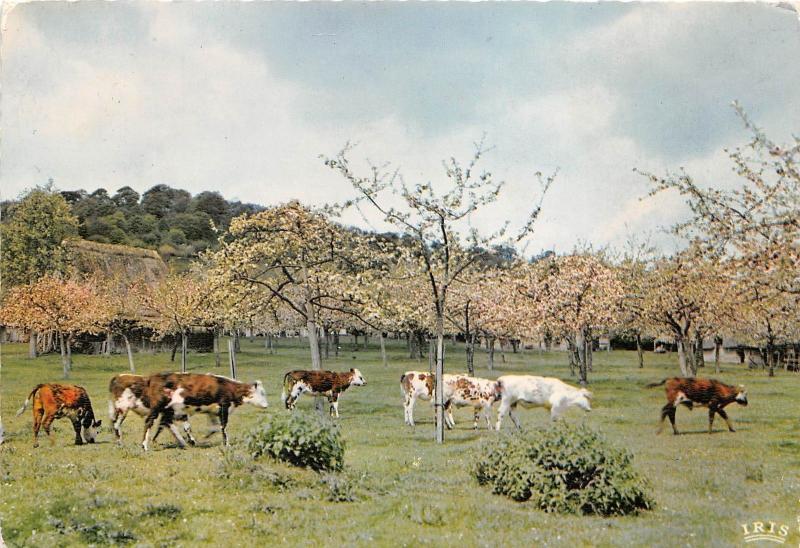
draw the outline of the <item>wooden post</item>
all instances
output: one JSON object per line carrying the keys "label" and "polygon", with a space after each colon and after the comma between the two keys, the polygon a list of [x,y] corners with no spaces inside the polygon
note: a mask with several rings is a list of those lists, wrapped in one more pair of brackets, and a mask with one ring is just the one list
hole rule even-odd
{"label": "wooden post", "polygon": [[233,338],[229,338],[228,343],[229,357],[230,375],[232,379],[236,379],[236,363],[235,342]]}
{"label": "wooden post", "polygon": [[186,365],[187,343],[187,337],[185,331],[182,331],[181,336],[181,372],[186,373]]}

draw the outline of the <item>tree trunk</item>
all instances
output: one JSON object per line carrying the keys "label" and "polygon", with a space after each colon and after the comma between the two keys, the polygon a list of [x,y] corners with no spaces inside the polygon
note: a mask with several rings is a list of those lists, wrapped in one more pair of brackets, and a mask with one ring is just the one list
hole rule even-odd
{"label": "tree trunk", "polygon": [[60,350],[64,379],[69,379],[69,373],[71,368],[68,359],[67,355],[65,339],[63,333],[58,335],[59,338]]}
{"label": "tree trunk", "polygon": [[228,351],[229,360],[230,376],[232,379],[236,379],[237,371],[236,355],[235,346],[235,342],[232,338],[228,340]]}
{"label": "tree trunk", "polygon": [[636,347],[638,359],[638,365],[641,370],[644,366],[644,355],[643,348],[641,342],[641,333],[637,331],[635,339],[636,341]]}
{"label": "tree trunk", "polygon": [[411,332],[406,332],[406,336],[407,348],[409,356],[409,359],[414,359],[415,357],[412,342]]}
{"label": "tree trunk", "polygon": [[438,308],[436,324],[436,334],[437,346],[436,350],[435,393],[435,412],[436,424],[435,441],[440,444],[444,442],[444,385],[443,381],[444,367],[444,319],[443,317],[444,303],[440,302]]}
{"label": "tree trunk", "polygon": [[467,364],[467,369],[470,376],[474,376],[475,373],[474,368],[474,359],[475,347],[476,335],[473,333],[468,336],[468,338],[465,347],[466,348]]}
{"label": "tree trunk", "polygon": [[714,353],[715,371],[716,375],[720,373],[720,351],[723,340],[720,336],[714,336]]}
{"label": "tree trunk", "polygon": [[577,344],[571,337],[567,337],[568,356],[571,376],[575,376],[577,367],[579,362],[578,357]]}
{"label": "tree trunk", "polygon": [[512,348],[512,352],[516,354],[517,353],[518,353],[519,344],[519,340],[513,339],[511,341]]}
{"label": "tree trunk", "polygon": [[579,384],[583,386],[587,385],[588,379],[587,356],[587,332],[584,327],[577,332],[576,337],[577,356],[578,364]]}
{"label": "tree trunk", "polygon": [[[319,343],[317,335],[318,334],[316,322],[312,318],[314,317],[309,314],[306,325],[307,329],[309,345],[311,353],[312,370],[321,370],[321,360]],[[315,399],[315,408],[321,415],[324,412],[323,405],[321,398],[317,397]],[[310,306],[307,306],[307,311],[310,311]]]}
{"label": "tree trunk", "polygon": [[678,352],[679,365],[681,372],[684,377],[692,377],[696,375],[692,369],[691,352],[687,352],[687,345],[685,340],[682,336],[676,339],[677,352]]}
{"label": "tree trunk", "polygon": [[173,362],[175,361],[175,358],[179,344],[180,344],[177,338],[174,342],[173,347],[171,353],[170,361]]}
{"label": "tree trunk", "polygon": [[767,341],[766,356],[766,364],[768,368],[768,377],[775,377],[775,350],[774,343],[771,339]]}
{"label": "tree trunk", "polygon": [[38,358],[37,346],[38,340],[38,335],[36,331],[31,331],[29,339],[29,358]]}
{"label": "tree trunk", "polygon": [[324,326],[323,328],[323,335],[325,344],[324,349],[325,360],[329,359],[330,351],[330,339],[329,332]]}
{"label": "tree trunk", "polygon": [[590,328],[586,328],[586,334],[585,341],[586,347],[585,358],[586,364],[586,368],[588,372],[593,372],[593,338],[592,333]]}
{"label": "tree trunk", "polygon": [[491,336],[488,340],[488,369],[492,372],[494,369],[494,364],[495,342],[495,337]]}
{"label": "tree trunk", "polygon": [[705,364],[703,348],[703,338],[700,332],[696,332],[695,335],[694,345],[695,355],[695,364],[697,368],[705,367]]}
{"label": "tree trunk", "polygon": [[221,367],[220,342],[220,332],[219,328],[214,328],[213,335],[213,349],[215,356],[215,367]]}
{"label": "tree trunk", "polygon": [[358,335],[357,333],[353,333],[353,350],[358,350]]}
{"label": "tree trunk", "polygon": [[429,350],[428,354],[429,360],[429,374],[434,374],[435,369],[436,343],[432,337],[429,341]]}
{"label": "tree trunk", "polygon": [[365,331],[363,338],[364,338],[363,345],[363,349],[366,350],[368,349],[368,332]]}
{"label": "tree trunk", "polygon": [[388,366],[388,362],[387,358],[385,342],[385,335],[382,331],[379,332],[379,336],[381,355],[383,366],[386,367]]}
{"label": "tree trunk", "polygon": [[185,373],[187,369],[186,368],[187,343],[187,336],[185,331],[181,331],[181,372]]}
{"label": "tree trunk", "polygon": [[129,339],[128,339],[127,335],[123,334],[122,335],[126,348],[126,352],[128,357],[129,365],[131,373],[135,374],[135,369],[133,357],[132,350]]}
{"label": "tree trunk", "polygon": [[502,339],[499,339],[499,344],[501,359],[502,363],[506,363],[504,347],[504,339],[500,338]]}
{"label": "tree trunk", "polygon": [[234,337],[234,353],[236,353],[241,352],[240,337],[239,329],[238,328],[233,331]]}
{"label": "tree trunk", "polygon": [[340,340],[339,335],[339,331],[337,328],[334,333],[334,352],[335,358],[338,358],[339,352]]}
{"label": "tree trunk", "polygon": [[104,351],[105,350],[104,354],[106,355],[110,355],[112,353],[113,337],[112,333],[108,330],[106,333],[105,347]]}

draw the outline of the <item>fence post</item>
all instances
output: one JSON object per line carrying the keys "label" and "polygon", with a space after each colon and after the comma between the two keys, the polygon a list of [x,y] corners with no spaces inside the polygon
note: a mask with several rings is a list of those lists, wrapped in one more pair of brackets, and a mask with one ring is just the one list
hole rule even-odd
{"label": "fence post", "polygon": [[181,338],[181,372],[186,373],[186,365],[187,343],[187,337],[186,333],[182,331]]}
{"label": "fence post", "polygon": [[232,379],[236,379],[236,362],[235,343],[233,338],[229,338],[228,342],[229,356],[230,374]]}

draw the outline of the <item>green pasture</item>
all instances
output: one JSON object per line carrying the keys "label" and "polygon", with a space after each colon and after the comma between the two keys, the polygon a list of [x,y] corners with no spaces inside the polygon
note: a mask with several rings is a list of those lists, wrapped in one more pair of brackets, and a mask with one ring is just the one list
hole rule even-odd
{"label": "green pasture", "polygon": [[[595,397],[593,413],[570,410],[565,421],[583,421],[635,455],[635,467],[650,481],[657,507],[643,515],[615,518],[550,515],[493,494],[476,484],[469,473],[474,451],[482,439],[497,434],[473,430],[470,410],[456,411],[457,428],[447,433],[445,446],[434,444],[431,405],[421,401],[416,410],[417,428],[404,426],[399,380],[403,370],[428,368],[427,360],[409,360],[401,342],[389,341],[389,367],[382,366],[377,348],[355,351],[347,339],[338,359],[325,360],[326,369],[360,368],[369,384],[349,389],[341,398],[339,424],[347,446],[345,471],[338,475],[320,475],[267,461],[252,462],[238,443],[263,415],[288,412],[279,405],[280,383],[285,370],[309,367],[308,352],[300,339],[278,340],[277,355],[266,355],[262,341],[243,340],[237,366],[240,380],[264,380],[270,401],[269,409],[241,408],[230,417],[231,448],[223,449],[219,434],[186,451],[178,449],[166,431],[147,455],[140,448],[143,421],[135,414],[127,417],[123,447],[114,444],[107,417],[107,384],[112,375],[127,371],[126,356],[74,356],[73,382],[88,388],[97,415],[104,419],[102,432],[96,445],[74,446],[71,424],[65,419],[55,422],[55,446],[43,439],[40,448],[32,449],[30,410],[20,417],[13,417],[34,384],[61,380],[61,366],[57,355],[28,360],[25,345],[2,345],[1,411],[7,440],[0,448],[0,525],[8,546],[71,546],[117,544],[136,546],[246,546],[271,545],[338,546],[415,546],[423,543],[444,546],[742,546],[742,523],[771,520],[791,526],[787,545],[800,544],[797,519],[800,513],[800,375],[779,371],[774,379],[740,365],[724,365],[719,380],[747,385],[750,407],[729,406],[729,414],[738,431],[730,434],[718,417],[713,435],[706,434],[707,411],[679,409],[677,422],[684,435],[655,434],[660,409],[665,400],[663,388],[645,389],[644,384],[677,374],[676,356],[647,354],[645,369],[637,369],[635,352],[596,353],[590,380]],[[522,372],[558,377],[571,382],[565,354],[529,352],[497,356],[495,372],[486,371],[486,354],[476,356],[480,377]],[[135,361],[141,374],[176,369],[168,354],[138,354]],[[542,409],[521,410],[525,436],[548,427],[548,414]],[[214,355],[189,354],[190,371],[227,373],[227,367],[214,370]],[[448,371],[463,370],[463,347],[448,348]],[[202,436],[208,421],[200,416],[193,420],[195,433]],[[306,397],[298,407],[310,412],[314,401]]]}

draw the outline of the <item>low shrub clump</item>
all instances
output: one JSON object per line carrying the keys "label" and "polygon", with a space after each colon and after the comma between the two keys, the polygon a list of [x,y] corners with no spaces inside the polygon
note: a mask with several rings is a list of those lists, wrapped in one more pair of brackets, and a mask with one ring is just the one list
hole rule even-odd
{"label": "low shrub clump", "polygon": [[344,443],[337,428],[329,421],[313,413],[307,414],[298,411],[288,415],[283,413],[268,417],[257,427],[248,434],[245,441],[247,449],[254,458],[268,456],[297,466],[310,468],[316,471],[341,471],[344,463]]}
{"label": "low shrub clump", "polygon": [[547,512],[594,514],[606,516],[629,514],[652,508],[654,503],[648,492],[649,486],[632,468],[632,456],[628,451],[612,446],[597,433],[584,426],[572,426],[565,423],[560,424],[529,437],[506,434],[487,442],[481,448],[472,472],[480,484],[491,486],[493,493],[507,496],[517,501],[530,501],[538,508]]}

